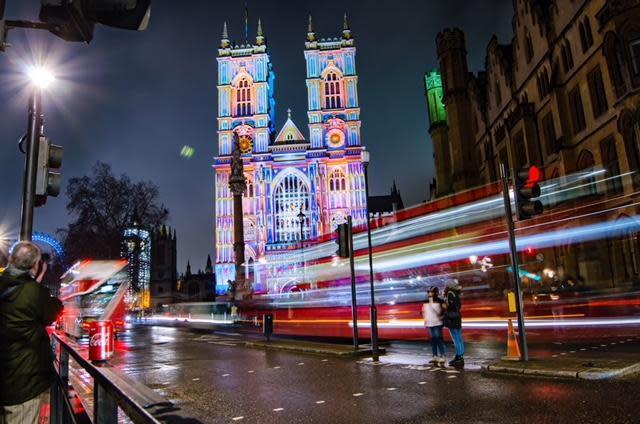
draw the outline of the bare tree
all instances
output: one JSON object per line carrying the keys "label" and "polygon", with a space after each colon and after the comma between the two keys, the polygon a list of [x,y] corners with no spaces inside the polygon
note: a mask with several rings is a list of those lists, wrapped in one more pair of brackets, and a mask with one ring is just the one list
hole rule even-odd
{"label": "bare tree", "polygon": [[148,228],[165,223],[170,212],[159,201],[159,191],[157,186],[149,181],[132,182],[126,174],[117,177],[113,174],[111,166],[98,161],[93,167],[91,175],[69,179],[66,192],[68,199],[67,210],[74,219],[65,229],[59,229],[58,233],[64,237],[64,245],[69,262],[81,259],[112,259],[120,257],[122,239],[125,228],[131,224],[131,220],[135,212],[141,228]]}

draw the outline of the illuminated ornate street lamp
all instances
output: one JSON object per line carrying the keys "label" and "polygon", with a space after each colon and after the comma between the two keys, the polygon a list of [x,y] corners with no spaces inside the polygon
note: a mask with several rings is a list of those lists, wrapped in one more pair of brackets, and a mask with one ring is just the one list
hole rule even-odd
{"label": "illuminated ornate street lamp", "polygon": [[28,75],[31,85],[31,93],[29,98],[28,117],[28,124],[27,133],[24,139],[26,142],[26,150],[25,169],[23,181],[23,193],[21,209],[21,221],[20,240],[24,240],[31,241],[32,236],[38,166],[39,148],[43,122],[42,115],[42,91],[48,87],[55,79],[52,73],[43,68],[35,67],[29,70]]}

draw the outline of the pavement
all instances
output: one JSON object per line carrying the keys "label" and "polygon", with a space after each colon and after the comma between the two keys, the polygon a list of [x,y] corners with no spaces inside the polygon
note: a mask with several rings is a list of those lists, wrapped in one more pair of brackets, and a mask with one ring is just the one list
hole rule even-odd
{"label": "pavement", "polygon": [[[430,350],[426,343],[401,342],[388,345],[386,355],[377,363],[368,358],[344,358],[336,355],[267,349],[248,348],[242,334],[193,332],[186,328],[138,327],[118,342],[118,352],[111,364],[134,381],[145,385],[193,418],[194,422],[211,423],[247,422],[252,423],[439,423],[540,422],[627,423],[636,422],[640,399],[636,394],[640,378],[632,377],[618,381],[591,381],[514,378],[482,373],[482,367],[503,354],[504,346],[478,343],[469,344],[465,369],[429,366]],[[582,359],[588,349],[603,357],[612,354],[631,357],[639,351],[640,341],[597,347],[556,344],[534,347],[530,351],[551,360],[566,361],[566,356]]]}

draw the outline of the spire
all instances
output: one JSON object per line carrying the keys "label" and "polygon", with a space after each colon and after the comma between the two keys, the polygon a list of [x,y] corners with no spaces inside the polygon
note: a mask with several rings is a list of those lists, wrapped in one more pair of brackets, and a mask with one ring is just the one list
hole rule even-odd
{"label": "spire", "polygon": [[288,119],[291,119],[291,109],[289,108],[288,107],[287,112]]}
{"label": "spire", "polygon": [[213,272],[212,261],[210,255],[208,255],[207,258],[205,270],[205,273],[210,274],[214,273]]}
{"label": "spire", "polygon": [[347,14],[345,11],[344,15],[343,24],[343,34],[342,38],[345,39],[351,39],[352,37],[351,31],[349,27]]}
{"label": "spire", "polygon": [[262,23],[261,25],[261,20],[259,17],[258,22],[256,40],[256,45],[263,45],[265,42],[265,38],[263,34]]}
{"label": "spire", "polygon": [[223,25],[223,29],[220,47],[222,48],[226,48],[229,47],[229,40],[227,26],[227,22],[225,21]]}
{"label": "spire", "polygon": [[191,268],[190,261],[188,260],[186,268],[186,271],[185,276],[190,277],[191,275]]}
{"label": "spire", "polygon": [[307,40],[311,42],[315,41],[316,40],[315,33],[313,27],[312,15],[310,13],[308,16],[308,25]]}

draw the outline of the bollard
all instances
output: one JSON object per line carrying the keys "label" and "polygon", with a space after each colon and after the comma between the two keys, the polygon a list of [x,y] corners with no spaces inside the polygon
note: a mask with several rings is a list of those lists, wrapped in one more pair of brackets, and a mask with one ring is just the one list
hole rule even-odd
{"label": "bollard", "polygon": [[268,341],[270,341],[270,338],[273,332],[274,321],[273,314],[264,314],[263,317],[263,332]]}

